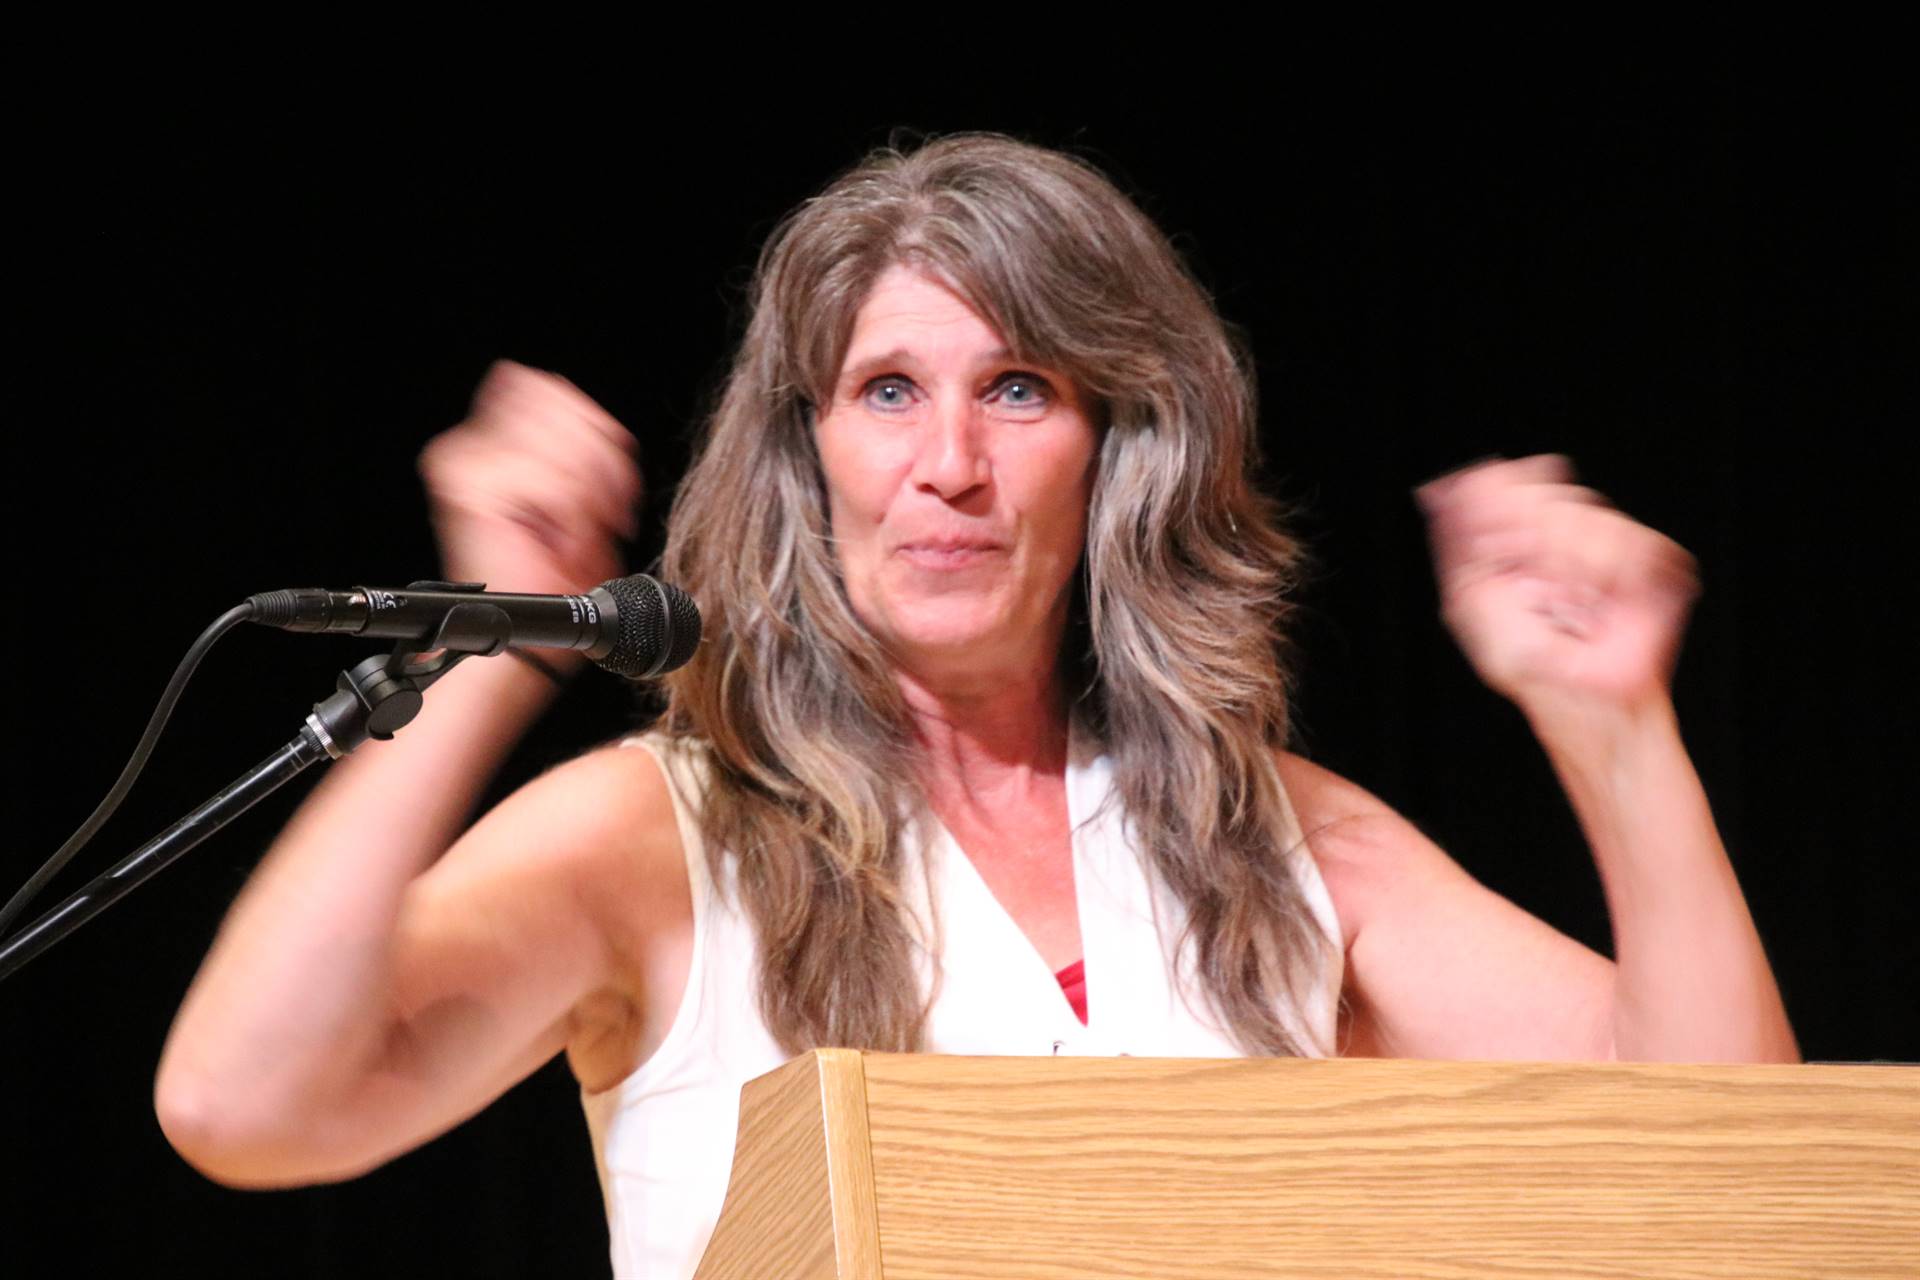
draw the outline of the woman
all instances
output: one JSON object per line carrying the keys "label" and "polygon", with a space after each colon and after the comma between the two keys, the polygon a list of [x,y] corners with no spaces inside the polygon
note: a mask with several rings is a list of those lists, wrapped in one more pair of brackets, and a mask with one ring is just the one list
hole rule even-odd
{"label": "woman", "polygon": [[[185,1157],[222,1182],[267,1186],[340,1178],[368,1169],[463,1120],[563,1048],[583,1088],[622,1272],[688,1272],[718,1212],[740,1082],[817,1043],[946,1051],[1793,1060],[1796,1050],[1769,970],[1674,722],[1666,684],[1694,586],[1686,554],[1575,486],[1557,458],[1484,465],[1424,487],[1447,621],[1486,681],[1525,711],[1569,791],[1606,885],[1619,959],[1609,962],[1489,893],[1377,799],[1286,750],[1286,687],[1276,648],[1295,551],[1247,480],[1255,439],[1246,365],[1162,235],[1098,174],[1068,157],[979,135],[876,156],[790,217],[762,254],[752,321],[701,453],[675,502],[664,573],[699,599],[709,632],[655,735],[556,768],[458,836],[477,789],[553,690],[521,663],[466,663],[435,688],[433,714],[340,765],[295,818],[236,905],[179,1015],[157,1083],[162,1126]],[[509,590],[565,591],[612,575],[638,487],[622,429],[561,379],[503,365],[482,388],[472,417],[423,456],[448,574]],[[1068,1004],[1083,959],[1085,1016]]]}

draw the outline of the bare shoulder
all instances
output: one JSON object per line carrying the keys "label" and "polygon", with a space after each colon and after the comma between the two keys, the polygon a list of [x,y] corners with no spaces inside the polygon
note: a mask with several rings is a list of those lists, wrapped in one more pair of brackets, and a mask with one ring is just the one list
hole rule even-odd
{"label": "bare shoulder", "polygon": [[1275,753],[1276,764],[1303,828],[1310,835],[1316,831],[1352,826],[1357,820],[1398,816],[1392,809],[1364,788],[1332,771],[1284,748]]}
{"label": "bare shoulder", "polygon": [[518,792],[507,803],[526,807],[525,821],[537,823],[554,833],[556,847],[579,862],[588,875],[616,880],[636,878],[642,882],[683,870],[679,834],[668,780],[652,750],[610,742],[553,768]]}
{"label": "bare shoulder", "polygon": [[557,766],[514,792],[477,823],[428,874],[427,881],[462,881],[469,877],[542,877],[567,885],[580,905],[591,906],[611,891],[641,888],[670,875],[678,867],[679,841],[668,784],[650,751],[609,744]]}
{"label": "bare shoulder", "polygon": [[652,750],[610,743],[554,771],[559,811],[578,826],[581,850],[580,884],[585,911],[601,925],[622,963],[645,963],[657,932],[673,933],[691,926],[691,895],[684,850],[669,782]]}
{"label": "bare shoulder", "polygon": [[1307,843],[1335,905],[1347,944],[1350,948],[1371,919],[1378,916],[1387,894],[1406,891],[1410,877],[1463,875],[1442,850],[1397,811],[1362,786],[1291,751],[1276,752],[1276,764]]}

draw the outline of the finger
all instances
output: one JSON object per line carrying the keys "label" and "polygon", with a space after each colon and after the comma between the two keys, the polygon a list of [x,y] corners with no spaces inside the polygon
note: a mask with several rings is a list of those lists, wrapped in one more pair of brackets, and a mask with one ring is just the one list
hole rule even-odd
{"label": "finger", "polygon": [[502,427],[510,429],[542,425],[576,434],[587,431],[630,453],[635,446],[631,435],[611,414],[569,380],[557,374],[502,360],[491,367],[475,396],[473,417],[497,422]]}
{"label": "finger", "polygon": [[1624,559],[1621,540],[1642,527],[1614,510],[1594,491],[1574,485],[1537,485],[1493,496],[1436,516],[1431,525],[1436,571],[1444,589],[1456,589],[1492,576],[1516,574],[1564,582],[1570,591],[1602,592],[1609,590],[1613,567]]}
{"label": "finger", "polygon": [[521,376],[532,371],[528,367],[507,359],[499,359],[490,364],[476,388],[470,403],[470,416],[476,416],[483,411],[483,407],[501,395],[506,393]]}
{"label": "finger", "polygon": [[1564,455],[1544,454],[1515,460],[1497,459],[1480,461],[1440,476],[1416,488],[1415,497],[1422,509],[1432,514],[1458,502],[1479,500],[1488,494],[1523,485],[1570,483],[1575,475],[1571,463]]}
{"label": "finger", "polygon": [[[578,470],[559,459],[495,450],[493,456],[473,466],[465,483],[472,491],[467,506],[503,503],[546,510],[554,524],[578,534],[581,538],[599,542],[632,535],[636,520],[634,508],[620,484],[591,476],[584,478]],[[631,464],[622,460],[622,465],[631,471]]]}
{"label": "finger", "polygon": [[581,501],[601,527],[622,537],[631,538],[638,532],[638,502],[641,486],[639,470],[627,456],[616,452],[611,455],[580,459],[578,465],[569,467],[569,475],[580,488]]}
{"label": "finger", "polygon": [[1643,525],[1636,525],[1635,539],[1631,547],[1631,571],[1624,576],[1630,589],[1689,600],[1699,593],[1700,579],[1697,559],[1675,540],[1659,531]]}
{"label": "finger", "polygon": [[631,453],[598,434],[557,442],[549,461],[569,475],[580,490],[581,498],[605,526],[630,537],[637,527],[637,511],[643,488],[641,473]]}
{"label": "finger", "polygon": [[1563,503],[1542,509],[1537,565],[1538,573],[1569,604],[1583,608],[1591,607],[1612,593],[1630,546],[1634,522],[1610,509],[1575,503]]}
{"label": "finger", "polygon": [[1539,563],[1543,579],[1556,585],[1557,598],[1585,608],[1613,600],[1685,606],[1699,591],[1696,560],[1672,538],[1611,509],[1564,507],[1554,512],[1542,537]]}
{"label": "finger", "polygon": [[1552,483],[1528,486],[1524,489],[1515,491],[1517,496],[1527,500],[1542,502],[1561,502],[1610,508],[1614,505],[1604,494],[1590,487],[1572,483]]}
{"label": "finger", "polygon": [[417,469],[431,497],[456,496],[463,481],[463,473],[469,470],[477,460],[484,460],[490,448],[482,435],[464,425],[440,433],[428,440],[416,459]]}
{"label": "finger", "polygon": [[1612,509],[1603,495],[1583,486],[1563,483],[1511,485],[1480,489],[1430,510],[1428,524],[1437,569],[1443,572],[1456,565],[1481,561],[1492,555],[1511,555],[1511,549],[1492,550],[1492,546],[1508,544],[1522,527],[1538,524],[1557,508]]}
{"label": "finger", "polygon": [[504,456],[538,460],[544,465],[568,477],[576,491],[576,500],[587,505],[604,525],[624,532],[637,523],[637,507],[644,487],[641,473],[630,450],[620,447],[601,433],[581,429],[580,424],[545,420],[521,422],[515,429],[501,436],[497,444]]}
{"label": "finger", "polygon": [[580,454],[543,453],[505,442],[495,435],[462,427],[433,438],[419,456],[419,470],[432,501],[456,510],[490,510],[502,500],[546,503],[596,525],[602,538],[610,533],[631,539],[637,532],[640,479],[637,469],[626,455],[606,448],[597,460]]}
{"label": "finger", "polygon": [[1428,524],[1428,536],[1436,576],[1444,591],[1530,562],[1534,558],[1540,530],[1538,519],[1510,517],[1502,519],[1468,518],[1462,513],[1449,512],[1434,516]]}
{"label": "finger", "polygon": [[524,528],[566,563],[577,563],[581,557],[595,558],[612,543],[611,530],[579,501],[570,477],[537,461],[521,460],[510,474],[471,478],[455,492],[441,495],[437,524],[457,527],[462,520],[505,520]]}
{"label": "finger", "polygon": [[590,504],[603,524],[630,537],[637,531],[637,508],[645,486],[635,458],[639,449],[631,434],[594,402],[558,376],[502,361],[493,366],[476,400],[474,417],[454,431],[487,438],[493,445],[530,457],[541,457],[574,477],[582,500]]}

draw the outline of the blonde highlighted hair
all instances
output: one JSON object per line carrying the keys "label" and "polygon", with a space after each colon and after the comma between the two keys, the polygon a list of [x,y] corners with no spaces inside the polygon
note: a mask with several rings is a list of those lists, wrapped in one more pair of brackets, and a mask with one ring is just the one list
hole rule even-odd
{"label": "blonde highlighted hair", "polygon": [[719,884],[732,883],[761,940],[760,1001],[768,1029],[791,1052],[822,1045],[918,1049],[930,997],[916,979],[913,921],[899,893],[907,833],[925,805],[912,771],[914,733],[888,660],[848,606],[830,537],[824,486],[811,432],[811,407],[829,402],[860,306],[883,271],[902,263],[943,281],[996,328],[1016,357],[1067,373],[1098,408],[1102,436],[1081,575],[1062,662],[1082,723],[1112,756],[1115,788],[1143,858],[1186,909],[1186,975],[1246,1052],[1281,1056],[1305,1051],[1280,1010],[1306,997],[1327,943],[1295,880],[1274,753],[1288,738],[1288,690],[1283,639],[1300,552],[1250,478],[1257,450],[1251,364],[1163,234],[1097,170],[1077,158],[996,135],[964,134],[876,152],[788,216],[764,247],[753,282],[749,327],[671,515],[662,572],[699,601],[707,636],[694,660],[669,680],[665,731],[704,744],[713,766],[700,820]]}

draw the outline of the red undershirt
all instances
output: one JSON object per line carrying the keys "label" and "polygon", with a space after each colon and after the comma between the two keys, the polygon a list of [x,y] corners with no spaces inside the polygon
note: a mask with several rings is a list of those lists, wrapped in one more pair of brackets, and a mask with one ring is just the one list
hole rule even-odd
{"label": "red undershirt", "polygon": [[1073,1011],[1085,1026],[1088,1021],[1084,957],[1059,970],[1055,975]]}

